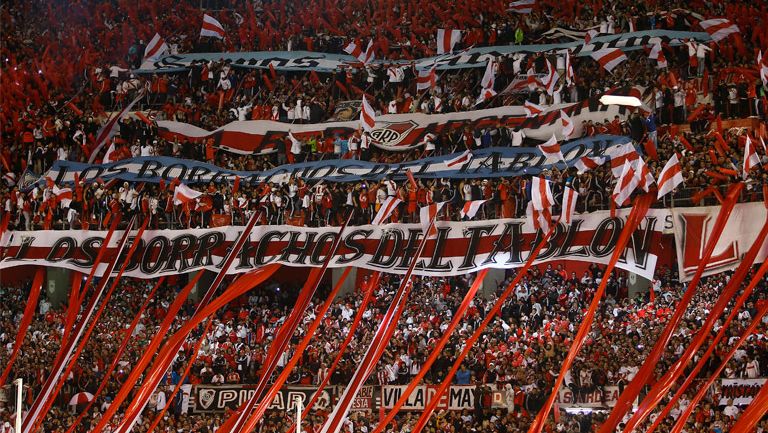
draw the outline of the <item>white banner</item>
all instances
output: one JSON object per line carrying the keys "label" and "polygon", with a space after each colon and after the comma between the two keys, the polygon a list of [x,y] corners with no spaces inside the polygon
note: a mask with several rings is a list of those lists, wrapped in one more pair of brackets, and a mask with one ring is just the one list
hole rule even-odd
{"label": "white banner", "polygon": [[[749,249],[756,239],[766,219],[766,209],[762,202],[737,204],[730,215],[725,228],[715,247],[712,257],[703,274],[705,276],[719,273],[737,268],[743,256]],[[700,262],[705,248],[720,210],[720,205],[709,207],[681,208],[673,208],[672,212],[678,263],[681,279],[689,282]],[[765,243],[758,254],[756,263],[762,263],[768,255],[768,243]]]}
{"label": "white banner", "polygon": [[555,401],[561,408],[602,408],[615,406],[620,394],[618,386],[606,386],[601,389],[596,389],[590,392],[575,393],[570,389],[566,387],[561,387]]}
{"label": "white banner", "polygon": [[[460,275],[486,268],[515,268],[521,266],[542,234],[536,231],[529,220],[506,219],[464,222],[436,222],[437,236],[428,241],[415,271],[418,275],[445,276]],[[217,272],[228,248],[240,234],[242,227],[230,226],[211,229],[169,230],[146,230],[126,271],[125,276],[148,278],[186,273],[203,268]],[[91,267],[106,233],[102,231],[68,230],[63,231],[6,232],[0,242],[0,269],[32,264],[86,271]],[[337,227],[312,228],[284,226],[255,226],[229,273],[243,273],[270,263],[281,263],[289,266],[320,267],[339,232]],[[405,273],[423,236],[421,224],[385,224],[348,227],[344,233],[339,249],[330,261],[330,267],[354,266],[393,273]],[[622,209],[614,219],[605,211],[576,216],[570,226],[558,224],[555,232],[535,263],[564,259],[607,264],[630,209]],[[668,209],[652,209],[633,236],[616,266],[652,280],[661,247],[661,236],[667,225]],[[105,263],[114,257],[116,242],[123,234],[118,230],[113,236],[105,257]],[[103,263],[97,267],[96,275],[101,276],[106,267]]]}
{"label": "white banner", "polygon": [[[474,409],[475,393],[475,385],[452,385],[440,399],[437,406],[436,410],[453,410]],[[426,406],[432,400],[440,385],[422,385],[416,387],[407,399],[401,410],[406,411],[422,411]],[[396,403],[407,389],[406,385],[384,385],[382,389],[381,407],[385,409],[392,409]]]}

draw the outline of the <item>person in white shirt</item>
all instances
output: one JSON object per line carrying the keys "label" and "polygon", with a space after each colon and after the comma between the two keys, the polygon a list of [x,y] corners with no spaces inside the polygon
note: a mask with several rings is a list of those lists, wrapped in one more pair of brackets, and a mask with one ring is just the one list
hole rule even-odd
{"label": "person in white shirt", "polygon": [[388,111],[387,109],[388,114],[397,114],[397,101],[395,100],[391,100],[388,105]]}
{"label": "person in white shirt", "polygon": [[511,137],[512,139],[511,146],[516,147],[518,147],[522,145],[523,141],[526,136],[522,128],[518,128],[511,131]]}
{"label": "person in white shirt", "polygon": [[731,419],[735,419],[738,415],[740,413],[740,409],[736,406],[733,404],[733,400],[732,399],[728,399],[727,404],[723,410],[723,414],[726,416],[730,417]]}
{"label": "person in white shirt", "polygon": [[[140,156],[152,156],[155,154],[153,146],[154,145],[146,144],[142,145],[140,151]],[[157,140],[154,140],[153,143],[155,145],[157,144]]]}

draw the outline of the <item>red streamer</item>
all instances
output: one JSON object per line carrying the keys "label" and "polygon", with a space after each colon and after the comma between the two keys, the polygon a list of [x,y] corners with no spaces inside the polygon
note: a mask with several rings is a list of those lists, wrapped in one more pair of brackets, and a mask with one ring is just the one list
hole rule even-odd
{"label": "red streamer", "polygon": [[581,324],[567,355],[561,365],[560,371],[549,397],[529,429],[529,433],[539,433],[542,429],[567,372],[570,368],[591,329],[596,312],[604,293],[611,274],[619,258],[623,252],[633,233],[646,214],[655,197],[651,194],[644,194],[636,199],[620,235],[610,261],[605,269],[603,278],[594,295],[588,311],[582,320]]}
{"label": "red streamer", "polygon": [[417,423],[412,430],[412,433],[420,433],[423,429],[436,408],[439,401],[450,385],[456,373],[472,347],[480,337],[485,329],[499,312],[509,296],[511,295],[517,285],[522,279],[530,268],[543,247],[547,244],[554,231],[554,224],[549,232],[545,234],[543,238],[531,252],[526,262],[518,271],[512,282],[509,284],[479,326],[466,342],[464,348],[454,362],[451,369],[445,377],[431,400],[427,405]]}
{"label": "red streamer", "polygon": [[[705,321],[696,334],[691,343],[683,354],[667,373],[655,384],[643,400],[635,413],[627,423],[624,432],[629,433],[650,414],[663,397],[668,394],[678,377],[683,373],[686,366],[693,358],[700,347],[709,336],[710,332],[716,321],[725,309],[728,303],[732,300],[755,260],[763,245],[765,239],[768,234],[768,219],[762,229],[740,264],[733,276],[720,294],[716,303],[712,308]],[[723,327],[728,326],[724,323]]]}
{"label": "red streamer", "polygon": [[44,278],[45,274],[45,268],[39,267],[34,276],[31,289],[27,301],[22,319],[20,323],[15,342],[9,359],[0,379],[0,389],[4,386],[7,378],[10,373],[11,369],[25,338],[27,329],[33,320]]}
{"label": "red streamer", "polygon": [[706,264],[710,259],[719,238],[744,186],[741,182],[731,186],[714,226],[700,263],[682,298],[678,304],[672,317],[635,377],[625,389],[608,418],[599,431],[599,433],[610,433],[614,432],[618,424],[632,405],[632,403],[645,385],[652,377],[657,363],[666,347],[673,331],[677,326],[695,293]]}
{"label": "red streamer", "polygon": [[487,268],[479,272],[476,278],[453,317],[451,322],[443,334],[441,338],[431,350],[430,355],[422,366],[417,375],[413,378],[404,392],[384,419],[379,422],[373,433],[381,433],[394,418],[405,403],[410,395],[420,383],[423,378],[427,373],[434,362],[442,352],[443,347],[448,343],[452,333],[463,318],[475,295],[487,274]]}

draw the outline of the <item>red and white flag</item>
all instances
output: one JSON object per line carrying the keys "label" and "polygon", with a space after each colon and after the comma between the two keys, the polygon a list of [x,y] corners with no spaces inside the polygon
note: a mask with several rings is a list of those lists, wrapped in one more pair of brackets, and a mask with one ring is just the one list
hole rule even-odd
{"label": "red and white flag", "polygon": [[361,46],[358,46],[356,42],[353,41],[348,43],[343,49],[344,51],[358,59],[362,63],[367,64],[374,59],[374,45],[373,40],[370,40],[365,51],[363,51]]}
{"label": "red and white flag", "polygon": [[[420,224],[425,233],[429,227],[430,223],[435,219],[437,215],[441,210],[445,203],[446,202],[436,202],[420,208],[419,212]],[[431,237],[436,234],[436,230],[434,225],[431,230],[426,235],[426,237]]]}
{"label": "red and white flag", "polygon": [[534,90],[540,86],[542,86],[541,82],[538,78],[534,68],[532,65],[526,72],[527,76],[526,81],[529,89]]}
{"label": "red and white flag", "polygon": [[554,201],[550,185],[550,181],[541,177],[531,177],[531,201],[535,210],[541,210],[551,208],[554,203]]}
{"label": "red and white flag", "polygon": [[394,197],[387,197],[381,205],[380,209],[375,216],[372,222],[373,225],[377,225],[382,224],[389,218],[400,203],[403,201]]}
{"label": "red and white flag", "polygon": [[577,173],[582,174],[585,172],[589,171],[601,166],[608,160],[604,157],[590,157],[586,156],[581,158],[574,163],[574,167],[577,168]]}
{"label": "red and white flag", "polygon": [[71,202],[73,198],[73,191],[69,188],[59,188],[55,184],[52,189],[52,193],[55,197],[56,202],[60,204],[60,207],[65,208],[69,207]]}
{"label": "red and white flag", "polygon": [[731,34],[740,32],[739,28],[729,20],[724,18],[716,18],[718,19],[713,19],[701,21],[700,25],[710,36],[716,42],[724,39]]}
{"label": "red and white flag", "polygon": [[760,161],[755,148],[752,143],[748,134],[746,138],[743,167],[743,173],[742,175],[745,180],[748,176],[750,171],[760,163]]}
{"label": "red and white flag", "polygon": [[763,58],[761,50],[759,50],[757,58],[757,62],[759,73],[760,78],[764,86],[768,87],[768,59]]}
{"label": "red and white flag", "polygon": [[561,213],[560,222],[564,224],[570,224],[572,223],[575,212],[578,194],[575,190],[571,188],[566,186],[564,189],[562,203],[561,208]]}
{"label": "red and white flag", "polygon": [[465,219],[465,217],[470,219],[474,217],[480,208],[487,200],[474,200],[472,201],[467,201],[464,205],[460,212],[461,217]]}
{"label": "red and white flag", "polygon": [[657,61],[657,68],[662,69],[668,66],[666,59],[663,52],[661,44],[658,41],[652,48],[648,57]]}
{"label": "red and white flag", "polygon": [[598,30],[592,29],[585,34],[584,43],[585,44],[589,44],[593,38],[599,34]]}
{"label": "red and white flag", "polygon": [[513,1],[509,3],[508,11],[515,13],[524,14],[530,14],[534,6],[535,6],[536,0],[516,0],[518,1]]}
{"label": "red and white flag", "polygon": [[453,158],[443,161],[447,168],[457,168],[462,165],[468,163],[472,158],[472,154],[470,150],[465,150],[464,152]]}
{"label": "red and white flag", "polygon": [[626,144],[609,147],[605,152],[605,155],[611,158],[611,168],[613,176],[617,177],[621,176],[625,162],[627,161],[632,162],[639,158],[639,155],[632,144],[633,143],[624,143]]}
{"label": "red and white flag", "polygon": [[546,59],[547,70],[547,74],[542,82],[548,94],[551,95],[554,93],[556,83],[560,79],[559,74],[555,68],[550,61]]}
{"label": "red and white flag", "polygon": [[658,199],[671,192],[684,181],[682,170],[677,154],[673,154],[662,170],[657,181],[658,188],[657,199]]}
{"label": "red and white flag", "polygon": [[106,151],[103,158],[102,159],[102,163],[106,164],[109,163],[115,162],[113,155],[116,149],[115,148],[115,143],[116,142],[112,141]]}
{"label": "red and white flag", "polygon": [[496,96],[497,92],[490,88],[483,88],[475,104],[476,105],[478,105]]}
{"label": "red and white flag", "polygon": [[202,28],[201,26],[200,36],[206,36],[213,37],[221,39],[225,39],[226,35],[225,31],[222,25],[214,18],[207,14],[204,14]]}
{"label": "red and white flag", "polygon": [[534,117],[540,114],[540,113],[544,111],[544,108],[539,105],[533,103],[528,101],[525,101],[524,105],[524,109],[526,113],[526,117]]}
{"label": "red and white flag", "polygon": [[651,185],[655,183],[655,180],[649,169],[647,165],[641,157],[632,162],[633,169],[638,177],[639,186],[646,192],[648,192]]}
{"label": "red and white flag", "polygon": [[640,178],[634,170],[630,161],[625,161],[622,172],[617,181],[613,194],[613,200],[618,206],[622,206],[630,197],[633,192],[640,185]]}
{"label": "red and white flag", "polygon": [[496,63],[493,59],[489,59],[483,76],[481,82],[481,86],[484,88],[493,88],[495,81],[495,67]]}
{"label": "red and white flag", "polygon": [[575,80],[575,76],[572,63],[570,54],[570,50],[566,50],[565,57],[565,75],[567,84],[572,84]]}
{"label": "red and white flag", "polygon": [[570,117],[562,110],[560,110],[560,118],[562,126],[562,133],[564,138],[566,139],[571,136],[574,132],[575,127],[574,123]]}
{"label": "red and white flag", "polygon": [[461,37],[461,33],[460,30],[442,29],[437,29],[437,54],[439,55],[452,52],[454,47],[456,43],[458,43]]}
{"label": "red and white flag", "polygon": [[153,61],[157,60],[170,49],[168,46],[160,35],[156,33],[147,45],[145,50],[144,57],[144,61]]}
{"label": "red and white flag", "polygon": [[595,60],[605,69],[610,72],[617,66],[627,59],[626,55],[618,48],[606,48],[591,52],[591,57]]}
{"label": "red and white flag", "polygon": [[184,184],[185,183],[181,183],[175,187],[173,197],[173,201],[174,205],[180,205],[188,203],[200,197],[203,193],[192,189]]}
{"label": "red and white flag", "polygon": [[[117,115],[112,117],[99,131],[95,140],[95,146],[93,151],[92,151],[88,162],[92,164],[96,160],[97,155],[106,143],[117,133],[118,127],[118,122],[127,115],[128,112],[132,111],[133,106],[144,97],[145,93],[144,91],[140,91],[134,100],[132,101],[120,111]],[[115,146],[111,146],[113,151]]]}
{"label": "red and white flag", "polygon": [[437,76],[434,66],[430,69],[426,70],[421,70],[417,71],[416,83],[416,87],[417,91],[433,88],[436,86]]}
{"label": "red and white flag", "polygon": [[375,112],[371,105],[368,102],[364,94],[362,100],[362,105],[360,117],[361,125],[364,130],[368,132],[372,131],[375,126]]}
{"label": "red and white flag", "polygon": [[564,157],[561,151],[560,146],[554,134],[553,134],[551,138],[546,142],[542,144],[538,145],[538,147],[546,158],[545,163],[546,164],[554,162],[564,161]]}
{"label": "red and white flag", "polygon": [[546,233],[550,231],[552,217],[551,208],[547,208],[542,210],[536,210],[530,201],[527,206],[527,215],[531,220],[535,229],[540,230]]}

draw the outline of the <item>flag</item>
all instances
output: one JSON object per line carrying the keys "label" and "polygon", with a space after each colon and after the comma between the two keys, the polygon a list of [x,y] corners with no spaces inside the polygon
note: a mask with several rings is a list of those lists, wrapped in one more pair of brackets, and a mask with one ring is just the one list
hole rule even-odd
{"label": "flag", "polygon": [[571,224],[574,216],[578,194],[575,190],[571,188],[566,186],[564,189],[562,202],[561,207],[561,213],[560,222],[564,224]]}
{"label": "flag", "polygon": [[752,144],[750,137],[747,134],[746,138],[743,167],[743,173],[742,175],[745,180],[748,177],[749,173],[754,167],[758,165],[760,161],[755,148]]}
{"label": "flag", "polygon": [[509,3],[508,11],[515,13],[524,14],[530,14],[534,6],[535,6],[536,0],[519,0],[517,1],[513,1]]}
{"label": "flag", "polygon": [[145,96],[144,91],[140,91],[136,98],[121,110],[117,115],[112,117],[99,131],[96,137],[94,150],[91,153],[88,162],[92,164],[96,158],[97,155],[104,145],[107,142],[115,135],[118,129],[118,122],[130,112],[135,104]]}
{"label": "flag", "polygon": [[361,125],[364,130],[368,132],[372,131],[375,126],[375,111],[368,102],[364,94],[362,100],[362,105],[360,117]]}
{"label": "flag", "polygon": [[527,79],[526,77],[527,84],[530,90],[534,90],[542,84],[537,77],[536,74],[534,67],[532,66],[527,70],[526,75],[527,73]]}
{"label": "flag", "polygon": [[662,69],[667,68],[668,64],[664,55],[661,44],[658,41],[652,48],[648,57],[657,61],[657,68]]}
{"label": "flag", "polygon": [[677,154],[673,154],[662,170],[657,181],[658,188],[657,199],[659,199],[673,190],[684,181],[682,174],[682,169],[678,159]]}
{"label": "flag", "polygon": [[724,39],[730,34],[739,32],[739,28],[728,20],[724,18],[719,18],[715,19],[705,20],[699,23],[700,25],[710,36],[716,42]]}
{"label": "flag", "polygon": [[458,168],[457,166],[463,165],[468,162],[472,159],[472,154],[469,150],[465,150],[465,151],[456,157],[443,161],[447,168]]}
{"label": "flag", "polygon": [[758,53],[757,62],[759,73],[760,78],[764,86],[768,87],[768,60],[764,59],[760,50]]}
{"label": "flag", "polygon": [[527,214],[529,218],[531,218],[533,225],[536,230],[540,230],[544,232],[549,232],[551,225],[551,219],[552,217],[550,208],[539,210],[535,209],[530,201],[527,206]]}
{"label": "flag", "polygon": [[348,43],[343,49],[344,51],[358,59],[362,63],[367,64],[374,59],[374,49],[373,40],[370,40],[365,51],[353,41]]}
{"label": "flag", "polygon": [[535,210],[541,210],[552,207],[554,201],[550,185],[550,181],[541,177],[531,177],[531,201]]}
{"label": "flag", "polygon": [[593,38],[599,34],[599,32],[597,30],[591,29],[585,34],[584,41],[585,44],[589,44]]}
{"label": "flag", "polygon": [[618,179],[613,194],[613,200],[618,206],[622,206],[630,197],[633,191],[638,187],[640,180],[632,166],[631,161],[625,161],[622,170],[621,174]]}
{"label": "flag", "polygon": [[470,219],[474,217],[480,208],[487,200],[474,200],[472,201],[467,201],[464,205],[460,212],[461,217],[465,219],[465,217]]}
{"label": "flag", "polygon": [[638,179],[638,186],[642,187],[645,192],[648,192],[650,187],[655,181],[647,165],[642,158],[638,158],[631,163]]}
{"label": "flag", "polygon": [[621,175],[625,161],[629,161],[631,162],[639,158],[639,156],[631,142],[629,142],[622,145],[612,146],[605,150],[605,155],[611,158],[611,169],[614,177],[618,177]]}
{"label": "flag", "polygon": [[183,183],[181,183],[175,188],[173,196],[173,201],[174,205],[179,205],[188,203],[200,197],[203,193],[192,189],[187,186]]}
{"label": "flag", "polygon": [[452,52],[454,47],[456,43],[460,40],[461,36],[460,30],[455,30],[437,29],[437,54],[439,55]]}
{"label": "flag", "polygon": [[52,189],[52,193],[54,196],[57,203],[59,203],[62,208],[68,208],[73,198],[73,194],[72,189],[68,188],[59,188],[55,184]]}
{"label": "flag", "polygon": [[591,52],[591,57],[595,60],[605,69],[610,73],[614,68],[627,59],[626,55],[618,48],[606,48]]}
{"label": "flag", "polygon": [[544,108],[538,105],[528,101],[525,101],[524,105],[524,109],[526,113],[526,117],[534,117],[544,111]]}
{"label": "flag", "polygon": [[484,88],[493,88],[495,81],[495,63],[493,59],[489,59],[483,76],[481,82],[481,86]]}
{"label": "flag", "polygon": [[160,35],[156,33],[147,45],[145,49],[144,58],[145,61],[156,61],[164,54],[170,50],[168,46]]}
{"label": "flag", "polygon": [[216,19],[212,17],[207,14],[204,14],[202,28],[201,26],[200,36],[207,36],[222,39],[226,37],[225,31],[222,25]]}
{"label": "flag", "polygon": [[3,174],[3,179],[9,187],[13,187],[17,182],[17,177],[15,173],[11,172],[7,172]]}
{"label": "flag", "polygon": [[571,118],[562,110],[560,110],[560,116],[562,127],[562,131],[564,139],[566,139],[573,134],[575,129],[574,124]]}
{"label": "flag", "polygon": [[432,69],[426,70],[420,70],[417,72],[416,85],[417,91],[434,88],[436,84],[437,78],[435,67],[430,68]]}
{"label": "flag", "polygon": [[583,174],[583,173],[591,170],[603,165],[606,161],[606,157],[590,157],[586,156],[581,158],[575,162],[574,166],[577,170],[578,174]]}
{"label": "flag", "polygon": [[381,205],[379,210],[375,216],[372,222],[373,225],[381,224],[388,219],[400,203],[403,201],[394,197],[387,197]]}
{"label": "flag", "polygon": [[[420,224],[424,232],[426,232],[430,225],[442,208],[445,202],[436,202],[420,208],[419,212]],[[436,230],[433,226],[431,230],[424,235],[428,238],[433,236],[436,234]]]}
{"label": "flag", "polygon": [[554,93],[555,86],[559,78],[559,74],[555,68],[548,59],[546,59],[547,71],[547,75],[542,83],[545,87],[548,94],[551,95]]}
{"label": "flag", "polygon": [[546,142],[538,146],[542,153],[546,158],[545,164],[552,162],[558,162],[564,159],[560,146],[554,134],[553,134],[551,138]]}
{"label": "flag", "polygon": [[570,54],[570,50],[566,50],[565,57],[565,75],[567,84],[572,84],[575,80],[575,76],[572,63]]}
{"label": "flag", "polygon": [[110,145],[105,153],[103,158],[102,161],[103,164],[114,162],[113,156],[112,156],[116,149],[115,148],[115,142],[113,141]]}
{"label": "flag", "polygon": [[415,191],[418,189],[418,185],[416,181],[412,171],[409,169],[406,170],[406,175],[408,179],[409,182]]}
{"label": "flag", "polygon": [[477,100],[476,101],[475,105],[478,105],[494,97],[497,93],[493,89],[489,88],[483,88]]}

